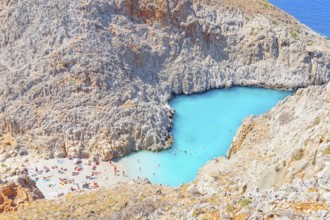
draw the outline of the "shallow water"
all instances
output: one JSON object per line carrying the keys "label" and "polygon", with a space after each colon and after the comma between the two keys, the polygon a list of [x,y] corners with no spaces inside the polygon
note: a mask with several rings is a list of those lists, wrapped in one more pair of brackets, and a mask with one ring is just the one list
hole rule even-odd
{"label": "shallow water", "polygon": [[[147,177],[153,182],[172,186],[176,186],[193,180],[196,176],[199,168],[203,166],[207,161],[219,156],[225,155],[231,143],[235,133],[245,117],[252,114],[258,115],[268,111],[280,100],[291,94],[290,92],[251,88],[233,88],[228,90],[215,90],[202,94],[187,96],[179,96],[173,99],[170,104],[176,111],[172,133],[175,140],[172,148],[166,151],[157,153],[149,152],[141,152],[135,153],[121,159],[128,166],[126,171],[129,176],[133,178],[142,177]],[[330,37],[330,0],[270,0],[270,2],[291,14],[301,22],[320,34]]]}
{"label": "shallow water", "polygon": [[301,22],[320,34],[330,37],[330,0],[270,0],[270,2],[292,15],[296,18]]}
{"label": "shallow water", "polygon": [[168,150],[160,152],[142,152],[134,153],[126,157],[122,158],[120,162],[124,162],[126,169],[126,174],[130,177],[134,178],[141,177],[146,177],[153,182],[173,186],[177,186],[190,181],[195,178],[200,167],[213,158],[225,155],[231,143],[235,133],[245,117],[252,114],[258,115],[266,112],[291,93],[287,91],[279,91],[267,89],[234,87],[230,89],[222,89],[210,91],[203,94],[199,94],[175,97],[169,104],[175,109],[174,123],[172,134],[174,138],[174,143],[172,148]]}

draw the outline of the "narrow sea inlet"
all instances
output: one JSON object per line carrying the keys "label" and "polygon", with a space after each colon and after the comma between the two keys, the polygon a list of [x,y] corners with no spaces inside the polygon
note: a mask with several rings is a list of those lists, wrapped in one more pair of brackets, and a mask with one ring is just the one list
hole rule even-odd
{"label": "narrow sea inlet", "polygon": [[230,89],[219,89],[200,94],[185,96],[186,95],[177,96],[169,103],[175,110],[173,132],[174,142],[172,148],[159,152],[151,152],[143,151],[131,154],[123,158],[110,162],[93,163],[88,160],[71,160],[67,158],[44,160],[40,160],[28,168],[30,177],[35,180],[38,187],[44,194],[47,199],[53,199],[72,191],[104,187],[108,187],[116,183],[144,177],[155,183],[176,187],[195,179],[199,169],[208,161],[219,156],[225,156],[236,132],[245,117],[251,115],[259,115],[268,111],[280,101],[293,92],[266,89],[234,87]]}
{"label": "narrow sea inlet", "polygon": [[221,89],[210,91],[205,93],[186,96],[182,95],[171,100],[170,105],[175,109],[174,124],[172,131],[174,142],[171,149],[160,152],[148,152],[144,151],[132,154],[119,160],[125,165],[126,175],[131,178],[146,177],[152,182],[175,187],[193,180],[196,176],[198,171],[207,161],[220,156],[225,156],[228,149],[237,130],[241,124],[244,118],[250,115],[259,115],[268,111],[280,101],[292,93],[289,91],[282,91],[267,89],[235,87],[230,89]]}

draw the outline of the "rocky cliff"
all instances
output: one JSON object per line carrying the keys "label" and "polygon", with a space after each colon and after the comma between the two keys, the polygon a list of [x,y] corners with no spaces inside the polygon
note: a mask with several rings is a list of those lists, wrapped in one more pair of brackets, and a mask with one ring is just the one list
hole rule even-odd
{"label": "rocky cliff", "polygon": [[93,156],[108,159],[141,149],[156,150],[169,147],[172,142],[170,131],[172,124],[173,111],[167,102],[173,95],[200,92],[214,88],[227,87],[236,85],[278,88],[294,88],[326,83],[330,78],[330,56],[329,41],[310,30],[285,13],[263,0],[253,0],[248,3],[240,0],[209,1],[139,0],[51,0],[5,0],[0,2],[0,88],[0,132],[3,140],[10,137],[10,141],[0,148],[9,147],[17,150],[25,148],[44,157],[63,156],[69,155],[78,156],[84,152],[93,152]]}
{"label": "rocky cliff", "polygon": [[73,194],[56,201],[38,201],[16,212],[6,214],[1,217],[5,219],[39,218],[44,219],[221,219],[330,219],[330,213],[330,83],[326,86],[312,86],[306,89],[299,89],[295,95],[289,97],[280,103],[269,112],[261,116],[247,118],[237,133],[234,141],[229,152],[229,158],[218,158],[207,163],[200,171],[195,181],[175,189],[151,184],[146,181],[142,181],[120,184],[110,189],[104,189],[86,194]]}
{"label": "rocky cliff", "polygon": [[32,180],[27,177],[19,177],[16,181],[9,184],[6,184],[0,185],[0,215],[4,212],[12,211],[17,209],[19,207],[26,206],[33,201],[39,199],[43,199],[44,197],[43,195]]}

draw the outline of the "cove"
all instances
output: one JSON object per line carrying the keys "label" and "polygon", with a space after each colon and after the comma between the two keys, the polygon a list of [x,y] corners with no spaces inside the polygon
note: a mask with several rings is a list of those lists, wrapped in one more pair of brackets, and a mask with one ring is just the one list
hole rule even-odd
{"label": "cove", "polygon": [[135,179],[139,177],[146,177],[152,182],[175,187],[193,180],[196,176],[199,169],[208,161],[220,156],[225,156],[228,149],[237,130],[246,116],[252,115],[259,115],[268,111],[280,101],[293,92],[257,88],[235,87],[228,89],[219,89],[200,94],[188,95],[189,96],[181,95],[176,97],[170,101],[170,105],[175,109],[174,122],[173,128],[171,132],[174,138],[174,142],[171,148],[167,150],[159,152],[153,152],[143,151],[131,154],[119,160],[125,164],[125,171],[127,176]]}

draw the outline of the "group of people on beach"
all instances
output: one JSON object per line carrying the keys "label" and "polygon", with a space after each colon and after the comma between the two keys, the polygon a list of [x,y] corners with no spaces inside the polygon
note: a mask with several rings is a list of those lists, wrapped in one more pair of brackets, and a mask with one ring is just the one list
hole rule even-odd
{"label": "group of people on beach", "polygon": [[[34,177],[35,182],[41,181],[49,188],[54,188],[55,191],[59,187],[63,187],[67,185],[70,187],[59,191],[64,191],[68,190],[72,192],[75,191],[81,191],[87,189],[92,189],[99,188],[100,186],[97,180],[101,181],[99,175],[105,171],[99,169],[100,163],[97,159],[93,161],[88,159],[89,155],[86,155],[86,162],[83,162],[83,159],[77,159],[70,156],[68,158],[70,165],[64,164],[69,162],[64,159],[58,159],[48,165],[41,166],[37,166],[29,170],[34,171],[31,176]],[[115,176],[119,176],[120,172],[117,168],[116,164],[111,161],[109,161],[110,167],[113,167],[113,171]],[[88,172],[89,172],[86,166],[91,167],[91,172],[89,175]],[[125,177],[126,176],[125,171],[122,171],[122,176]],[[104,173],[106,179],[107,181],[109,176]],[[79,180],[84,179],[81,181]],[[42,180],[39,179],[42,178]]]}

